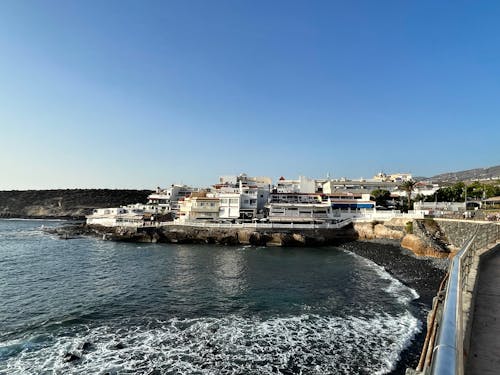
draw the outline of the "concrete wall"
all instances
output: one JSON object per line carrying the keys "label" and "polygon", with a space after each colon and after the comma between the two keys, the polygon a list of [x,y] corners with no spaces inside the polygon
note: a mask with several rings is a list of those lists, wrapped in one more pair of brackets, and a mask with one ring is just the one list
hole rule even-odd
{"label": "concrete wall", "polygon": [[480,229],[478,232],[478,237],[483,237],[496,231],[498,231],[500,224],[487,222],[446,219],[434,219],[445,234],[451,244],[459,249],[475,232],[479,227]]}

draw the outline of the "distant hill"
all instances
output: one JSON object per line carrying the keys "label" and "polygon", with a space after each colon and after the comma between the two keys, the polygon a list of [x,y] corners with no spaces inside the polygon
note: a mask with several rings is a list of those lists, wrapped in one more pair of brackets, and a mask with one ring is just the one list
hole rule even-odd
{"label": "distant hill", "polygon": [[82,218],[91,212],[93,208],[112,207],[118,207],[122,205],[136,203],[146,203],[147,197],[152,191],[148,190],[96,189],[67,189],[65,190],[41,190],[11,191],[0,191],[0,217],[33,218]]}
{"label": "distant hill", "polygon": [[426,179],[431,180],[435,182],[453,182],[473,180],[483,180],[500,179],[500,165],[487,168],[479,168],[461,171],[455,172],[451,172],[440,174]]}

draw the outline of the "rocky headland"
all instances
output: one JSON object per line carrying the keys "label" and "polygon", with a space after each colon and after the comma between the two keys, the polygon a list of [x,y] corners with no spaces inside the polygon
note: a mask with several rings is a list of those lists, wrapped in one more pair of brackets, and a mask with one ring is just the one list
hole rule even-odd
{"label": "rocky headland", "polygon": [[54,229],[63,239],[77,235],[91,235],[108,240],[153,243],[161,242],[166,243],[186,243],[234,245],[275,246],[312,246],[335,245],[358,240],[390,240],[404,248],[408,249],[416,255],[437,258],[447,258],[454,253],[461,243],[454,243],[447,238],[450,233],[452,237],[456,236],[455,226],[430,219],[416,220],[396,219],[383,222],[357,222],[340,229],[286,229],[230,226],[209,227],[184,225],[178,225],[171,223],[156,227],[122,228],[123,227],[111,228],[81,224]]}
{"label": "rocky headland", "polygon": [[94,208],[109,207],[118,207],[122,205],[137,203],[146,203],[148,194],[152,194],[150,190],[98,189],[60,189],[58,190],[22,190],[0,191],[0,218],[21,218],[44,219],[84,219],[86,215],[90,214]]}

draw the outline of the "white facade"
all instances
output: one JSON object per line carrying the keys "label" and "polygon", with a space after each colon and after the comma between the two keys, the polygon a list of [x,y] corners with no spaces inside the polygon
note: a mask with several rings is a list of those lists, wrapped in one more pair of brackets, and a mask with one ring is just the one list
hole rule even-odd
{"label": "white facade", "polygon": [[455,212],[460,211],[464,211],[466,208],[465,202],[414,202],[414,210],[424,210],[429,212],[436,211],[453,211]]}
{"label": "white facade", "polygon": [[220,201],[219,198],[212,197],[208,197],[206,193],[198,192],[200,193],[192,193],[191,196],[179,201],[179,216],[176,220],[180,223],[199,220],[215,220],[219,218]]}
{"label": "white facade", "polygon": [[374,176],[373,175],[373,180],[378,181],[388,181],[392,182],[401,183],[405,181],[408,181],[412,179],[412,175],[409,173],[400,173],[388,174],[381,172]]}
{"label": "white facade", "polygon": [[118,208],[108,208],[94,209],[91,215],[86,216],[86,223],[89,225],[99,225],[109,227],[139,227],[144,225],[144,211],[140,209],[134,208],[129,209],[122,207]]}
{"label": "white facade", "polygon": [[327,222],[333,220],[334,218],[331,205],[329,203],[307,204],[276,203],[275,203],[269,204],[269,211],[268,220],[271,222],[295,222],[299,223],[322,222]]}
{"label": "white facade", "polygon": [[416,195],[421,194],[425,196],[430,196],[437,192],[440,188],[438,184],[420,182],[416,184],[415,184],[413,192]]}
{"label": "white facade", "polygon": [[297,193],[271,193],[269,197],[269,203],[293,203],[310,204],[321,203],[322,199],[321,194]]}
{"label": "white facade", "polygon": [[165,189],[157,188],[156,191],[148,196],[148,204],[157,205],[163,213],[174,211],[172,212],[177,212],[179,208],[179,200],[189,195],[194,192],[198,191],[198,189],[185,185],[180,185],[173,184],[170,188]]}
{"label": "white facade", "polygon": [[219,178],[219,183],[214,186],[214,196],[221,198],[220,207],[220,217],[227,219],[251,219],[257,217],[257,215],[262,214],[269,195],[271,179],[267,177],[250,177],[244,174],[237,176],[223,176]]}
{"label": "white facade", "polygon": [[137,203],[135,204],[131,204],[124,206],[120,207],[130,211],[136,210],[138,210],[144,213],[155,214],[161,214],[162,210],[158,205],[154,204],[145,204]]}
{"label": "white facade", "polygon": [[385,190],[392,191],[397,188],[398,184],[394,182],[387,181],[353,180],[349,180],[343,179],[341,180],[332,180],[326,181],[323,185],[322,192],[326,194],[333,194],[338,193],[344,191],[349,191],[357,193],[368,193],[372,191],[377,189],[381,189]]}
{"label": "white facade", "polygon": [[219,217],[222,219],[238,219],[240,216],[241,194],[237,193],[219,193],[219,198],[220,202],[219,209]]}

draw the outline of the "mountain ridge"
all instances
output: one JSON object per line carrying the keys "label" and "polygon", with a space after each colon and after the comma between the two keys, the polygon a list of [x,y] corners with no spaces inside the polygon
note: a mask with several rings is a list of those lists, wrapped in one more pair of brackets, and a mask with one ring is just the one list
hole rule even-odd
{"label": "mountain ridge", "polygon": [[455,182],[473,180],[493,180],[500,179],[500,165],[493,166],[484,168],[477,168],[459,171],[442,173],[425,179],[425,180],[436,182]]}

